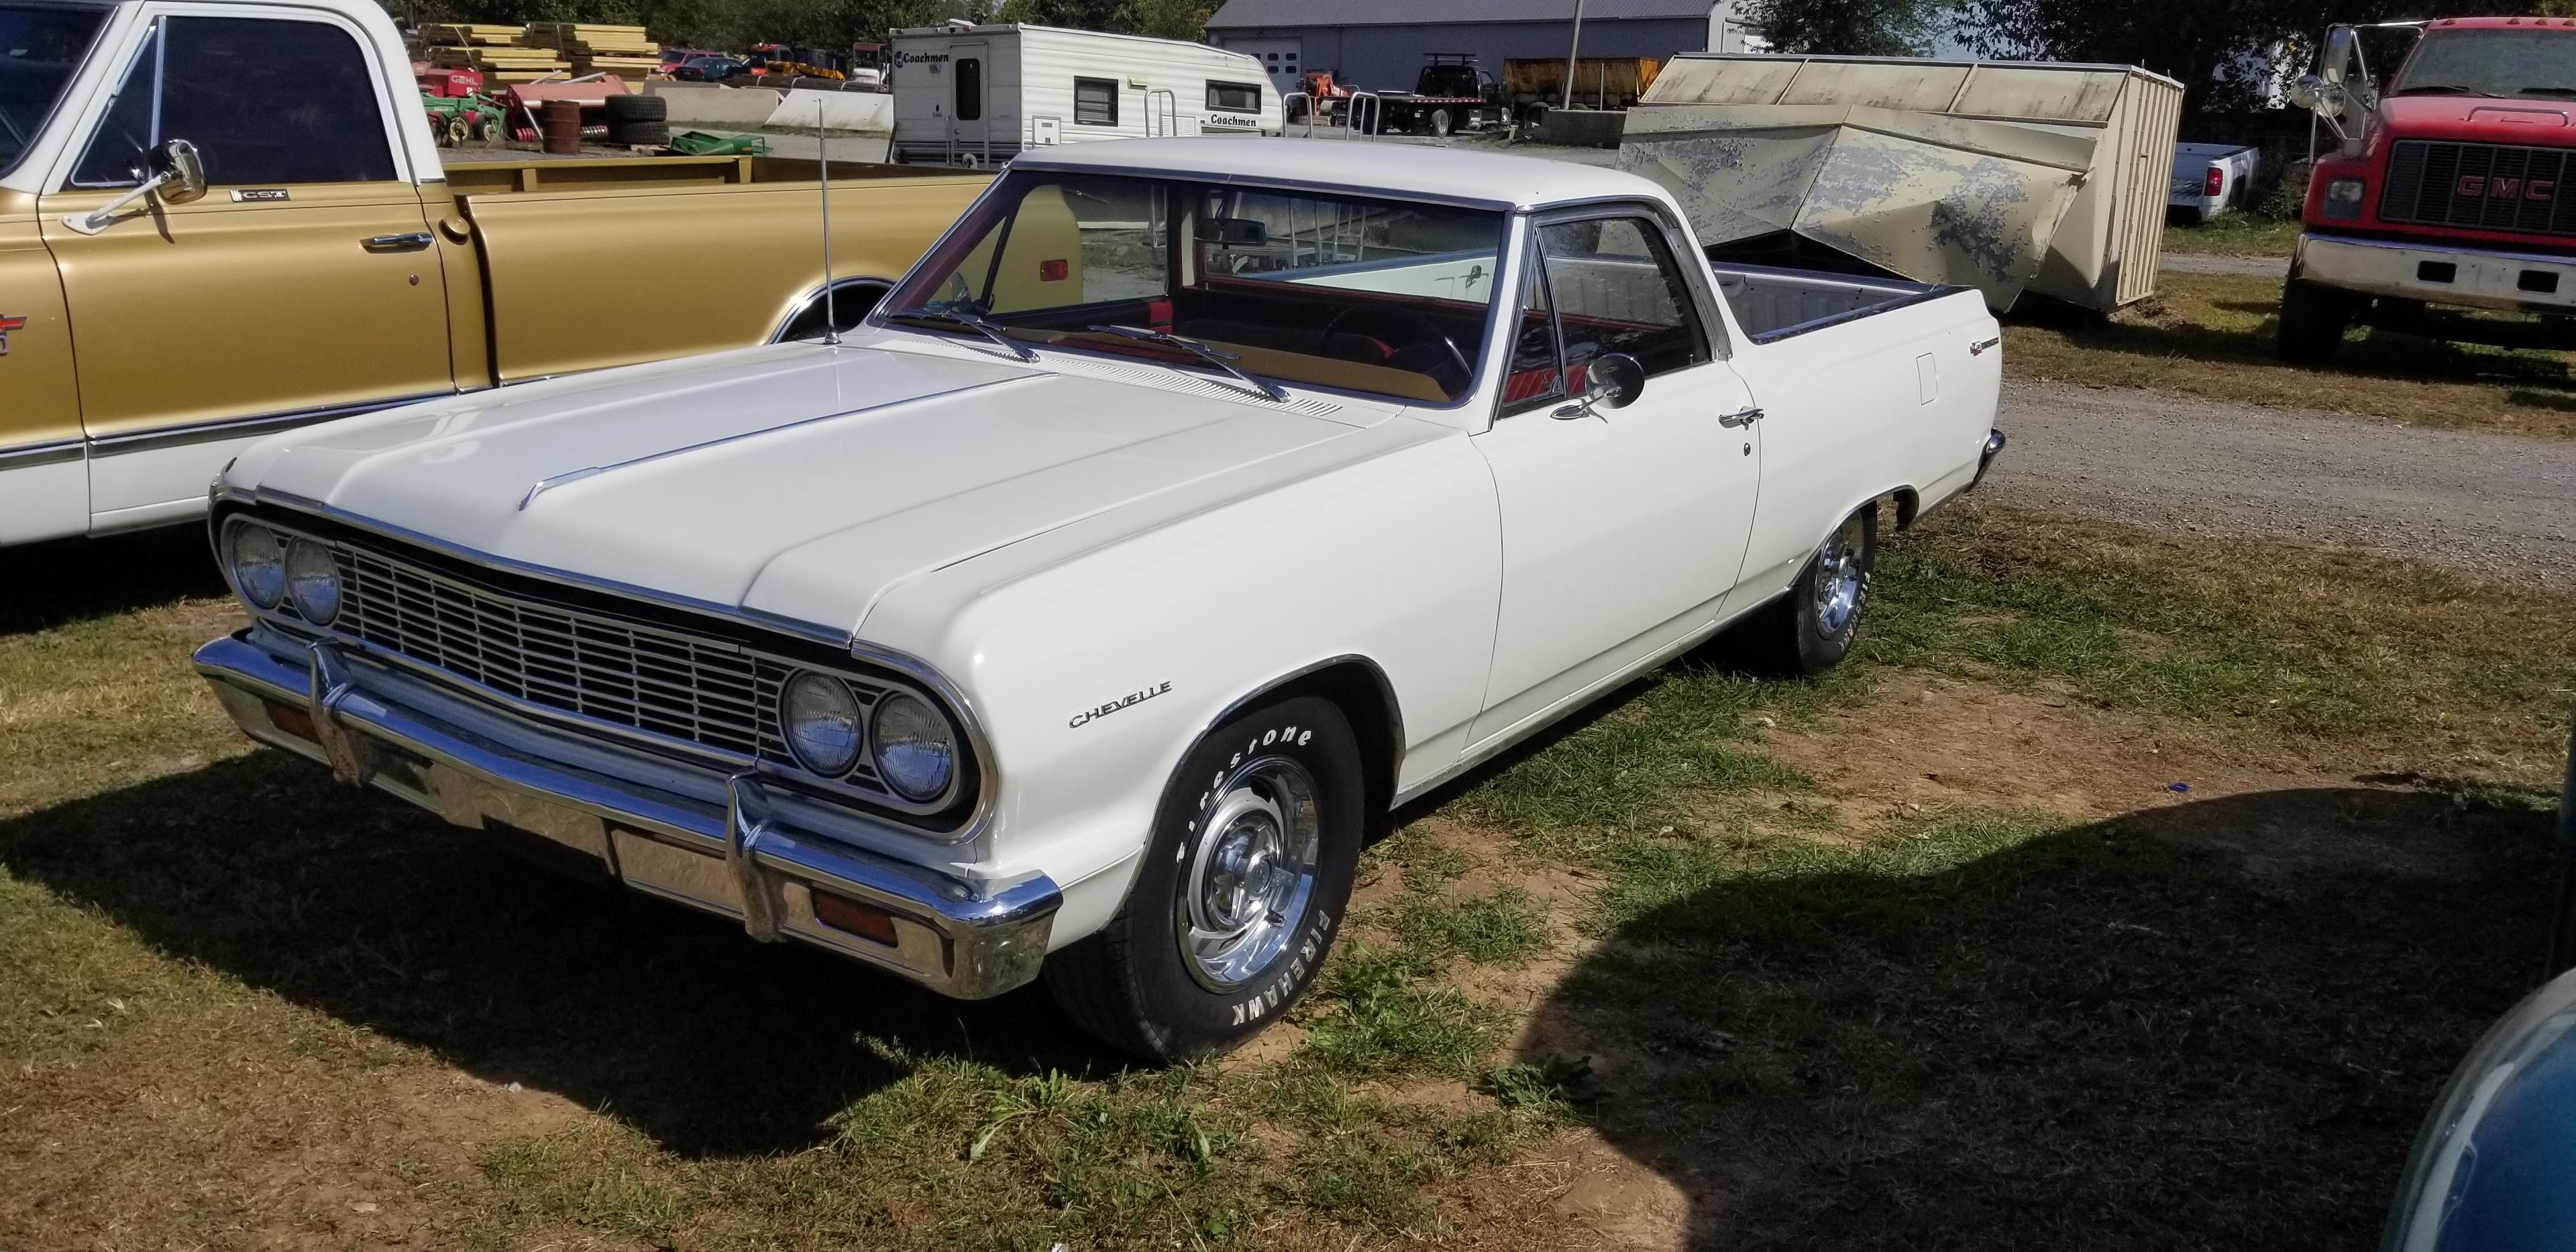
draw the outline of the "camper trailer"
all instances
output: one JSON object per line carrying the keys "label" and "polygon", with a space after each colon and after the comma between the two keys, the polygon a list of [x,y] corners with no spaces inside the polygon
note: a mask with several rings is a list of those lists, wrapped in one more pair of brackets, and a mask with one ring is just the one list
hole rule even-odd
{"label": "camper trailer", "polygon": [[1282,129],[1281,100],[1256,58],[1189,42],[1021,24],[954,24],[894,31],[891,68],[896,117],[893,145],[898,161],[989,167],[1027,148],[1107,139],[1212,134],[1276,134]]}

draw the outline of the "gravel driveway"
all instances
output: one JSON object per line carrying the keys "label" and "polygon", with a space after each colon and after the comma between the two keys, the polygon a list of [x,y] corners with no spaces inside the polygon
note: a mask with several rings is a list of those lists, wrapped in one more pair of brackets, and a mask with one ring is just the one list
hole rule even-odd
{"label": "gravel driveway", "polygon": [[2030,384],[2007,384],[2002,421],[2011,443],[1981,493],[2005,503],[2079,512],[2160,527],[2288,536],[2428,558],[2488,575],[2530,579],[2576,590],[2576,442],[2427,429],[2361,418],[2175,398],[2148,392]]}

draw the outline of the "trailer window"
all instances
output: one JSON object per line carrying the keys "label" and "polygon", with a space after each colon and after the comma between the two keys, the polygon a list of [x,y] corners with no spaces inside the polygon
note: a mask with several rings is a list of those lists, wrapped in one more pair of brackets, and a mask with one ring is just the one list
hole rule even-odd
{"label": "trailer window", "polygon": [[1206,107],[1211,110],[1221,110],[1257,112],[1261,107],[1261,88],[1256,84],[1210,81],[1207,85]]}
{"label": "trailer window", "polygon": [[162,19],[158,33],[137,59],[72,179],[75,186],[130,186],[144,178],[150,149],[168,139],[185,139],[198,148],[210,185],[253,187],[396,180],[395,168],[365,56],[352,36],[332,25],[279,19],[176,16]]}
{"label": "trailer window", "polygon": [[1113,80],[1077,77],[1074,81],[1074,118],[1079,125],[1114,126],[1118,124],[1118,86]]}
{"label": "trailer window", "polygon": [[955,120],[967,121],[980,120],[982,109],[981,67],[979,58],[960,58],[954,64],[955,99],[953,112]]}

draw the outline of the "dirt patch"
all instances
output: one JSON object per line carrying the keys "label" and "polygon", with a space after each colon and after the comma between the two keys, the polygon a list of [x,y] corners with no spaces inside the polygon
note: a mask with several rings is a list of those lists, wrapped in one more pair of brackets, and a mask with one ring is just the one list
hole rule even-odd
{"label": "dirt patch", "polygon": [[[1813,728],[1770,730],[1765,749],[1820,783],[1842,829],[1857,833],[1894,821],[1966,810],[2039,812],[2081,822],[2117,818],[2162,837],[2235,851],[2257,872],[2351,863],[2443,873],[2454,867],[2454,847],[2403,814],[2449,806],[2448,797],[2357,782],[2349,771],[2314,763],[2286,745],[2252,743],[2157,717],[2096,707],[2074,698],[1910,672],[1891,677],[1868,705],[1827,716]],[[2416,797],[2421,803],[2360,805],[2351,800],[2357,788],[2379,794]],[[2205,801],[2232,796],[2249,800],[2229,807],[2226,826],[2210,822]],[[2188,805],[2193,820],[2160,819],[2158,811]],[[1801,798],[1778,803],[1813,806],[1817,800]]]}

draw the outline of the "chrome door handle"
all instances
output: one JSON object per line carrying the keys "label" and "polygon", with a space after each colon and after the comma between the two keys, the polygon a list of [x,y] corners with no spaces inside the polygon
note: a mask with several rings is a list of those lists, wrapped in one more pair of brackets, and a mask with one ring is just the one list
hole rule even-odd
{"label": "chrome door handle", "polygon": [[433,242],[433,237],[429,232],[419,232],[382,235],[366,238],[361,241],[362,247],[370,253],[388,253],[417,251],[429,248]]}
{"label": "chrome door handle", "polygon": [[1748,407],[1735,413],[1721,416],[1718,420],[1722,426],[1730,428],[1747,427],[1763,419],[1765,413],[1761,407]]}

